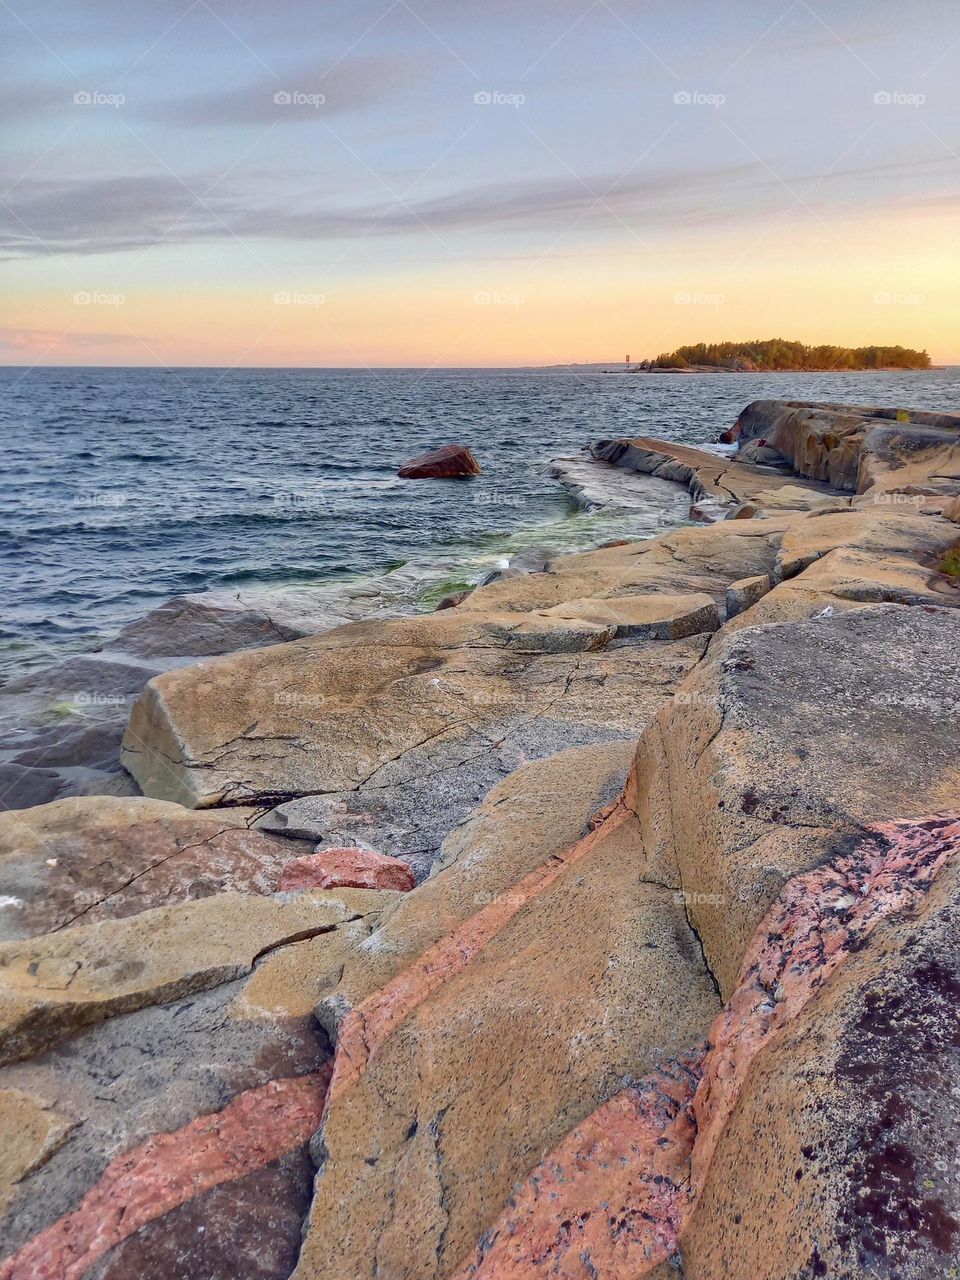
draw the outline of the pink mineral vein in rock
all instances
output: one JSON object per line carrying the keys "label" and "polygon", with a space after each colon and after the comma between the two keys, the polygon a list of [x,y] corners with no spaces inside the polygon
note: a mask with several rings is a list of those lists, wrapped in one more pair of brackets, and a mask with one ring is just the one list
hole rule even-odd
{"label": "pink mineral vein in rock", "polygon": [[692,1051],[620,1093],[589,1116],[529,1175],[453,1280],[585,1280],[600,1275],[606,1280],[636,1280],[677,1250],[721,1136],[743,1090],[753,1061],[772,1037],[799,1014],[845,959],[861,946],[882,920],[916,907],[949,857],[960,856],[960,813],[871,824],[850,852],[789,881],[759,926],[745,954],[735,990],[711,1028],[706,1051]]}
{"label": "pink mineral vein in rock", "polygon": [[710,1045],[695,1103],[698,1137],[692,1157],[692,1185],[695,1195],[702,1190],[719,1138],[742,1092],[752,1062],[773,1035],[798,1016],[843,961],[864,943],[881,921],[917,906],[948,857],[960,855],[960,811],[869,825],[852,851],[789,881],[755,933],[745,953],[734,992],[710,1031]]}
{"label": "pink mineral vein in rock", "polygon": [[406,892],[416,887],[413,872],[406,862],[377,852],[351,847],[338,847],[290,860],[285,864],[281,873],[278,890],[283,891],[345,887],[390,890]]}
{"label": "pink mineral vein in rock", "polygon": [[687,1196],[690,1151],[695,1131],[692,1107],[704,1045],[617,1094],[572,1131],[520,1188],[493,1229],[482,1237],[475,1254],[450,1280],[525,1280],[540,1276],[558,1280],[581,1280],[602,1275],[603,1280],[633,1280],[674,1253]]}
{"label": "pink mineral vein in rock", "polygon": [[635,817],[622,804],[595,829],[573,846],[537,867],[430,948],[378,992],[374,993],[346,1015],[339,1030],[332,1078],[326,1104],[328,1108],[360,1079],[378,1048],[401,1023],[434,992],[464,969],[528,902],[547,889],[560,875],[590,852],[612,829]]}
{"label": "pink mineral vein in rock", "polygon": [[330,1073],[329,1066],[308,1075],[274,1081],[239,1094],[222,1111],[196,1118],[177,1131],[155,1135],[113,1161],[74,1210],[46,1228],[0,1266],[0,1280],[78,1280],[101,1256],[145,1225],[215,1186],[241,1178],[308,1142],[318,1126]]}

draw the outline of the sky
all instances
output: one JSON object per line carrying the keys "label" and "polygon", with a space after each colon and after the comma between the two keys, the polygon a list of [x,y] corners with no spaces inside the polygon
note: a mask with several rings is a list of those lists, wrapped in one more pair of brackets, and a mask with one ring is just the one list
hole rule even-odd
{"label": "sky", "polygon": [[955,0],[816,0],[685,0],[352,0],[347,4],[265,0],[0,0],[4,73],[0,88],[3,146],[0,162],[0,364],[181,366],[501,366],[643,359],[688,342],[775,336],[850,345],[898,343],[928,350],[937,363],[960,363],[960,9]]}

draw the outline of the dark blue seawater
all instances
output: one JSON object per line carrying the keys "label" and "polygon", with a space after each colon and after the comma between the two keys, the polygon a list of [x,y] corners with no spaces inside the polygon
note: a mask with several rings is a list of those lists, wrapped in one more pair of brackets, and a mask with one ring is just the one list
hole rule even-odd
{"label": "dark blue seawater", "polygon": [[[569,549],[631,530],[629,518],[578,513],[564,490],[544,473],[544,463],[599,437],[638,432],[691,443],[711,442],[746,403],[759,397],[802,398],[954,411],[960,408],[960,372],[704,376],[604,374],[598,370],[433,371],[52,369],[0,369],[0,410],[7,440],[0,508],[0,565],[4,595],[0,615],[0,668],[7,676],[70,649],[90,646],[174,594],[211,591],[230,596],[262,590],[334,588],[391,596],[408,607],[433,604],[439,591],[459,579],[475,581],[505,556],[532,541]],[[467,443],[481,459],[485,475],[471,482],[403,482],[394,475],[399,463],[426,448],[450,442]]]}

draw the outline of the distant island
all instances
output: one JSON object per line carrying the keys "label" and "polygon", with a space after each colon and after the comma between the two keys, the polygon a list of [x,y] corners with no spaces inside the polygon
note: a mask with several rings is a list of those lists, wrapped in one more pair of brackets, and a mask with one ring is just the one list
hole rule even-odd
{"label": "distant island", "polygon": [[678,347],[674,352],[660,354],[654,360],[642,361],[633,367],[637,370],[711,371],[728,372],[801,371],[852,371],[893,369],[926,370],[932,367],[929,353],[898,346],[869,346],[853,348],[829,345],[810,346],[800,342],[775,338],[742,342],[702,343]]}

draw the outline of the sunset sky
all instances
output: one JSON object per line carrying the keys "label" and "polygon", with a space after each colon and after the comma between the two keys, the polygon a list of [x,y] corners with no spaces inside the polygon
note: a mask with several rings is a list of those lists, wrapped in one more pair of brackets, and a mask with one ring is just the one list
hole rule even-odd
{"label": "sunset sky", "polygon": [[960,363],[960,9],[954,0],[794,3],[636,0],[361,0],[335,5],[292,0],[98,0],[96,7],[58,0],[0,6],[7,65],[0,94],[5,146],[0,172],[3,293],[0,362],[11,364],[422,366],[513,365],[642,358],[693,340],[774,336],[853,345],[895,342],[928,349],[937,363]]}

